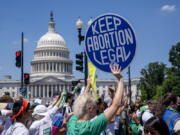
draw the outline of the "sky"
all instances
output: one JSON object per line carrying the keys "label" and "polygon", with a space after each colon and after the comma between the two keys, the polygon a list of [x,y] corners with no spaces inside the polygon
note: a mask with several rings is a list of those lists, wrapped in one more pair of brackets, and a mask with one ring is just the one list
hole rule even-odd
{"label": "sky", "polygon": [[[101,14],[114,13],[126,18],[133,27],[136,34],[137,48],[135,56],[131,64],[131,78],[137,78],[141,76],[140,72],[142,68],[144,68],[151,62],[161,62],[165,64],[169,67],[171,65],[168,60],[168,54],[171,47],[180,41],[180,0],[88,0],[90,1],[84,0],[0,0],[0,71],[0,80],[2,80],[5,75],[12,75],[12,80],[20,80],[20,69],[15,66],[15,52],[21,49],[21,33],[24,32],[25,41],[24,48],[24,72],[31,73],[31,68],[30,63],[33,58],[34,52],[37,46],[37,42],[47,31],[50,11],[53,11],[56,24],[56,31],[66,40],[66,45],[70,52],[70,57],[73,61],[73,72],[76,78],[83,78],[84,74],[76,71],[75,68],[75,54],[85,49],[83,42],[81,46],[78,43],[77,30],[75,24],[79,16],[84,23],[82,34],[85,35],[88,21],[90,17],[95,18]],[[101,79],[110,79],[114,77],[109,73],[97,70],[97,76]],[[125,69],[122,74],[127,78],[127,69]]]}

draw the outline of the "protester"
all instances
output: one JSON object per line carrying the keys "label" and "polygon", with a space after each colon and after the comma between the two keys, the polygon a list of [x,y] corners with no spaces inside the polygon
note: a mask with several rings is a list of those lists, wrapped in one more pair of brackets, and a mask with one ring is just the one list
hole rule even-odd
{"label": "protester", "polygon": [[157,102],[155,101],[149,101],[148,104],[148,109],[142,114],[142,118],[143,124],[143,126],[146,122],[148,120],[152,117],[153,117],[156,110],[156,108]]}
{"label": "protester", "polygon": [[29,102],[24,99],[20,100],[16,100],[13,106],[13,115],[11,116],[12,124],[8,129],[6,133],[4,134],[7,135],[29,135],[29,131],[28,130],[24,124],[27,122],[27,118],[29,117],[29,113],[27,113],[27,112],[29,108],[30,107]]}
{"label": "protester", "polygon": [[144,125],[144,135],[169,135],[169,131],[167,126],[165,122],[161,119],[160,119],[157,117],[154,116],[152,117],[148,120],[147,121]]}
{"label": "protester", "polygon": [[69,93],[68,94],[67,92],[64,106],[64,110],[67,115],[69,115],[72,111],[72,107],[74,99],[72,98],[74,98],[73,94]]}
{"label": "protester", "polygon": [[129,110],[128,114],[129,118],[128,116],[129,120],[128,124],[129,128],[129,134],[134,135],[141,135],[142,131],[142,128],[139,120],[136,114],[136,111],[135,106],[131,106],[130,110]]}
{"label": "protester", "polygon": [[63,96],[63,92],[62,95],[57,98],[56,102],[54,102],[48,109],[46,106],[42,105],[38,105],[35,107],[32,115],[34,120],[35,120],[32,124],[29,129],[31,135],[38,135],[43,133],[44,131],[47,134],[52,134],[52,120],[54,115],[57,111],[61,102]]}
{"label": "protester", "polygon": [[0,135],[5,135],[6,132],[10,126],[11,126],[12,122],[10,118],[11,113],[12,115],[12,110],[9,110],[7,109],[8,103],[0,103]]}
{"label": "protester", "polygon": [[52,127],[53,125],[52,130],[52,135],[61,134],[65,134],[63,133],[67,130],[65,128],[64,130],[62,129],[63,121],[64,117],[63,116],[62,109],[59,109],[55,114],[52,120]]}
{"label": "protester", "polygon": [[72,92],[75,96],[75,98],[81,94],[81,82],[79,81],[78,80],[75,87],[74,87]]}
{"label": "protester", "polygon": [[[161,102],[159,103],[163,104],[160,106],[163,108],[158,107],[162,110],[160,110],[162,113],[162,118],[166,123],[169,129],[170,135],[173,135],[174,131],[175,130],[177,131],[180,130],[180,126],[175,126],[179,123],[180,119],[180,115],[177,110],[178,108],[178,96],[174,94],[170,93],[169,93],[165,95],[164,95]],[[179,128],[174,129],[176,128],[174,127],[178,127]]]}
{"label": "protester", "polygon": [[90,87],[90,81],[88,81],[88,84],[84,94],[80,95],[75,101],[73,108],[75,116],[74,114],[70,119],[68,123],[68,134],[71,135],[99,135],[106,127],[108,122],[110,122],[113,117],[116,113],[121,104],[122,97],[124,89],[122,76],[118,73],[120,73],[120,69],[117,65],[113,65],[112,67],[111,65],[111,70],[113,74],[113,75],[117,77],[119,81],[118,80],[118,85],[116,93],[112,104],[107,111],[101,114],[96,117],[96,101],[95,97],[94,97],[87,92],[87,91]]}
{"label": "protester", "polygon": [[13,103],[14,101],[12,97],[11,97],[9,92],[5,92],[3,96],[0,97],[0,103],[6,103],[4,102],[9,103]]}
{"label": "protester", "polygon": [[8,129],[12,124],[12,122],[10,118],[10,117],[12,114],[12,110],[14,103],[13,103],[14,101],[8,92],[4,92],[6,93],[1,97],[0,98],[0,128],[1,126],[0,130],[0,134],[5,135],[5,134]]}

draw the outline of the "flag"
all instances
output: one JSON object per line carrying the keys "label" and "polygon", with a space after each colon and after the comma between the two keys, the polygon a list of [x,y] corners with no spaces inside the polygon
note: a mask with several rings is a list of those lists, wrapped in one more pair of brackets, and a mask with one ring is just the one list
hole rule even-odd
{"label": "flag", "polygon": [[99,96],[96,89],[96,67],[90,62],[88,62],[88,66],[89,76],[91,76],[92,79],[91,84],[93,91],[93,93],[98,100]]}

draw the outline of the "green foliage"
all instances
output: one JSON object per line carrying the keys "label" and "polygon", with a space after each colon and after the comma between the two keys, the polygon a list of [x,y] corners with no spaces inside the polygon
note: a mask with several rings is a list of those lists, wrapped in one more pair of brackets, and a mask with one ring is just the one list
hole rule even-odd
{"label": "green foliage", "polygon": [[169,53],[169,60],[173,66],[179,70],[180,70],[180,42],[175,45],[173,45]]}
{"label": "green foliage", "polygon": [[160,98],[160,96],[161,98],[164,93],[163,91],[163,87],[159,85],[159,86],[156,87],[156,95],[154,95],[153,99],[158,101]]}
{"label": "green foliage", "polygon": [[162,85],[163,93],[164,94],[168,92],[174,93],[178,95],[180,95],[180,76],[175,74],[171,74],[169,75],[168,75],[166,79],[164,81]]}
{"label": "green foliage", "polygon": [[166,69],[165,65],[162,63],[155,62],[153,63],[149,63],[147,67],[141,70],[141,73],[142,77],[140,79],[139,87],[141,90],[141,100],[148,100],[155,96],[156,94],[156,88],[157,86],[162,84],[163,83]]}
{"label": "green foliage", "polygon": [[171,62],[172,66],[173,67],[167,68],[166,68],[164,64],[155,62],[153,63],[149,63],[147,67],[142,69],[141,72],[142,77],[140,78],[140,82],[138,86],[141,91],[141,99],[142,101],[151,99],[152,98],[157,100],[163,95],[169,92],[176,93],[174,94],[180,95],[180,42],[175,45],[173,45],[169,52],[169,61]]}

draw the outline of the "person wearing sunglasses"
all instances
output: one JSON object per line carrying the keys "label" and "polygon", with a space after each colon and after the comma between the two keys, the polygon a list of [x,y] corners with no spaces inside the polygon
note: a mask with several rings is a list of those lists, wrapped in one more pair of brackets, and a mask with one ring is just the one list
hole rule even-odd
{"label": "person wearing sunglasses", "polygon": [[144,135],[170,135],[169,132],[168,127],[165,122],[161,119],[159,119],[159,118],[155,116],[151,118],[145,123],[144,128]]}

